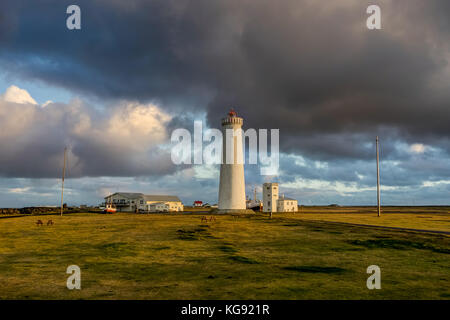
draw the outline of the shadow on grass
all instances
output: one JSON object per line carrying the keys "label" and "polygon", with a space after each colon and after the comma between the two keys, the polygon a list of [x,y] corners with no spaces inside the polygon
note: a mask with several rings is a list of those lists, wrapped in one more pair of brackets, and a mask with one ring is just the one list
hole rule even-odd
{"label": "shadow on grass", "polygon": [[209,234],[206,228],[200,227],[202,228],[197,228],[192,230],[188,230],[182,229],[177,230],[178,238],[182,240],[198,240],[203,236],[208,236]]}
{"label": "shadow on grass", "polygon": [[115,243],[110,243],[93,246],[98,250],[100,250],[100,252],[104,255],[111,257],[130,256],[135,254],[135,252],[134,247],[127,243],[123,242],[113,242]]}
{"label": "shadow on grass", "polygon": [[259,262],[255,260],[246,257],[235,255],[231,256],[229,258],[234,261],[249,264],[259,264]]}
{"label": "shadow on grass", "polygon": [[224,245],[217,248],[223,252],[228,253],[235,253],[239,251],[231,246],[225,245]]}
{"label": "shadow on grass", "polygon": [[160,247],[156,247],[152,248],[152,249],[157,251],[162,250],[170,249],[172,247],[166,246],[162,246]]}
{"label": "shadow on grass", "polygon": [[331,267],[311,266],[290,266],[282,268],[290,271],[294,271],[306,273],[316,273],[335,274],[339,274],[347,271],[348,270],[342,268],[336,267]]}
{"label": "shadow on grass", "polygon": [[371,239],[367,240],[352,240],[348,242],[353,245],[362,246],[370,249],[381,248],[387,248],[401,250],[415,249],[428,250],[435,252],[440,253],[450,254],[450,249],[447,249],[433,246],[433,245],[422,243],[424,242],[415,242],[407,240],[385,239]]}
{"label": "shadow on grass", "polygon": [[242,263],[251,264],[259,264],[259,262],[250,258],[249,258],[235,254],[239,252],[239,250],[233,247],[232,244],[226,243],[224,243],[224,244],[218,247],[218,249],[225,253],[234,254],[227,257],[234,261]]}

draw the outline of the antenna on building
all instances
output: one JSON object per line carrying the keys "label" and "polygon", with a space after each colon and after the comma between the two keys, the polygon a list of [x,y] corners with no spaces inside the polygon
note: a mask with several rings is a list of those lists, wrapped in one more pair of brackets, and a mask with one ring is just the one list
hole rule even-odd
{"label": "antenna on building", "polygon": [[67,147],[65,147],[64,150],[64,161],[63,166],[62,179],[62,183],[61,200],[61,209],[60,214],[62,217],[63,213],[63,204],[64,186],[65,175],[66,165],[66,157]]}
{"label": "antenna on building", "polygon": [[377,135],[376,140],[376,152],[377,170],[377,214],[379,218],[381,214],[380,199],[380,182],[379,163],[379,139]]}

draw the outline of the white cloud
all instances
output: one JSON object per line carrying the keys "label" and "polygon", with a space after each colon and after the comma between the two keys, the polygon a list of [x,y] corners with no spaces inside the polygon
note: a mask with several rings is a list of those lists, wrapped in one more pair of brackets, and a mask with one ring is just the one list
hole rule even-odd
{"label": "white cloud", "polygon": [[425,152],[427,148],[424,144],[416,143],[417,144],[412,144],[410,147],[410,151],[413,153],[421,154]]}
{"label": "white cloud", "polygon": [[43,108],[52,103],[54,102],[50,100],[49,100],[47,101],[43,104],[42,105]]}
{"label": "white cloud", "polygon": [[318,169],[328,169],[328,164],[327,162],[319,161],[315,161],[314,164],[315,168]]}
{"label": "white cloud", "polygon": [[198,179],[219,179],[220,172],[220,168],[219,166],[211,165],[196,165],[195,167],[194,165],[194,170],[195,174],[194,177]]}
{"label": "white cloud", "polygon": [[441,180],[437,181],[424,181],[422,184],[423,187],[434,187],[436,186],[450,184],[450,180]]}
{"label": "white cloud", "polygon": [[20,88],[14,85],[13,85],[8,88],[7,89],[5,93],[1,97],[4,101],[9,102],[21,104],[32,104],[37,105],[37,103],[26,90]]}
{"label": "white cloud", "polygon": [[153,145],[160,143],[168,139],[168,135],[165,127],[172,117],[163,111],[157,106],[153,104],[147,104],[145,105],[132,102],[125,102],[115,108],[107,121],[103,124],[103,128],[97,134],[102,135],[105,139],[126,145],[135,150],[139,150],[146,146]]}
{"label": "white cloud", "polygon": [[[69,173],[73,176],[94,175],[132,176],[150,174],[163,174],[174,170],[170,158],[170,149],[161,147],[170,142],[166,126],[172,117],[155,104],[142,104],[130,101],[124,101],[100,111],[87,105],[81,99],[74,99],[67,103],[46,103],[44,108],[32,102],[27,92],[13,85],[0,97],[0,144],[2,148],[0,155],[0,174],[21,177],[56,177],[62,165],[62,150],[68,145],[69,151],[68,155],[73,168]],[[16,93],[14,101],[14,92],[22,95],[21,100]],[[25,103],[18,103],[18,101],[29,101]]]}
{"label": "white cloud", "polygon": [[8,193],[13,193],[22,194],[27,193],[30,189],[30,187],[25,187],[23,188],[10,188],[8,189]]}
{"label": "white cloud", "polygon": [[[283,188],[298,189],[302,190],[307,189],[311,189],[315,190],[319,192],[332,192],[337,194],[341,196],[353,196],[358,193],[369,191],[376,191],[376,186],[370,187],[364,187],[355,182],[348,182],[346,183],[338,181],[331,181],[316,179],[310,179],[296,178],[293,182],[283,183]],[[394,190],[398,190],[404,187],[390,186],[381,186],[381,191]]]}

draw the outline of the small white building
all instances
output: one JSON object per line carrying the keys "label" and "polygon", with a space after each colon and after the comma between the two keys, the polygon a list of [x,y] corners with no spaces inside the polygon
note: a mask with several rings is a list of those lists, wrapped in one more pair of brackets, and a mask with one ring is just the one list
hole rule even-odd
{"label": "small white building", "polygon": [[262,193],[263,191],[263,212],[277,212],[278,189],[278,183],[264,183]]}
{"label": "small white building", "polygon": [[297,212],[298,210],[298,201],[294,199],[282,196],[282,197],[278,199],[277,204],[277,212]]}
{"label": "small white building", "polygon": [[166,211],[169,212],[180,212],[184,210],[184,207],[181,201],[177,196],[165,195],[144,195],[143,198],[144,202],[144,206],[143,211],[151,212],[155,212],[150,209],[152,209],[151,205],[159,203],[161,206],[161,203],[166,205],[167,209]]}
{"label": "small white building", "polygon": [[165,195],[147,195],[140,193],[134,193],[118,192],[104,198],[106,206],[111,205],[117,209],[117,212],[180,212],[184,210],[184,207],[181,201],[177,196]]}
{"label": "small white building", "polygon": [[263,183],[263,212],[298,212],[298,201],[294,199],[282,196],[283,197],[279,197],[279,187],[278,183]]}
{"label": "small white building", "polygon": [[194,201],[193,206],[196,207],[201,207],[203,206],[203,202],[199,200],[195,200],[197,201]]}
{"label": "small white building", "polygon": [[155,202],[157,203],[152,203],[148,205],[149,212],[169,212],[169,204],[162,202]]}

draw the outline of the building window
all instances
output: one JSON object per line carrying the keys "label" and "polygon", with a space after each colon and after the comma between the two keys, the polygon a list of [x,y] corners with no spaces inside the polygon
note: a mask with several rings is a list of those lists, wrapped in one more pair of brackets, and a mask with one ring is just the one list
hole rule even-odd
{"label": "building window", "polygon": [[142,205],[143,204],[143,200],[140,200],[140,204]]}

